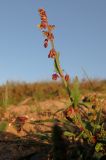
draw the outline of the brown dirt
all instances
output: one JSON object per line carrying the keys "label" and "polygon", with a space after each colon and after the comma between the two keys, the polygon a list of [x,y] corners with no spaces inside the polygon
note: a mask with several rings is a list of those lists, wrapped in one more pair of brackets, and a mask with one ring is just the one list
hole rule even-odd
{"label": "brown dirt", "polygon": [[[65,105],[65,100],[58,101],[50,100],[45,100],[47,101],[37,102],[33,103],[35,104],[27,105],[23,105],[21,104],[17,106],[12,105],[8,107],[8,108],[5,113],[3,118],[2,119],[2,120],[7,119],[9,122],[9,124],[7,128],[7,131],[13,134],[20,136],[25,136],[26,134],[26,133],[22,131],[19,133],[17,133],[16,129],[15,129],[13,124],[14,124],[16,117],[21,116],[26,116],[28,119],[25,124],[24,127],[24,128],[27,132],[31,131],[35,131],[35,127],[36,128],[34,125],[30,124],[30,121],[42,120],[49,119],[53,117],[53,112],[54,114],[57,110],[58,109],[64,108],[66,104]],[[59,116],[58,114],[57,116]]]}
{"label": "brown dirt", "polygon": [[[40,102],[36,102],[33,104],[29,104],[31,105],[26,104],[27,101],[23,101],[26,103],[22,103],[16,106],[14,105],[9,106],[6,110],[3,117],[1,117],[1,121],[5,121],[4,120],[8,121],[8,125],[6,131],[2,133],[0,133],[0,160],[17,160],[22,157],[29,155],[33,153],[36,153],[38,157],[39,157],[39,151],[40,153],[41,158],[40,156],[39,160],[46,160],[47,158],[47,153],[50,149],[50,146],[46,153],[45,157],[41,155],[43,154],[45,154],[40,152],[42,150],[42,151],[47,148],[49,144],[46,142],[40,142],[38,138],[38,137],[35,136],[35,133],[41,132],[42,133],[46,132],[50,132],[52,124],[49,122],[44,124],[44,123],[40,125],[41,124],[32,124],[31,121],[44,120],[50,119],[53,118],[53,113],[54,113],[58,110],[56,109],[64,108],[65,104],[65,100],[56,101],[52,100],[47,100],[45,101]],[[17,116],[18,117],[20,116],[25,116],[28,118],[23,126],[21,131],[19,132],[17,132],[17,130],[15,126],[15,121]]]}
{"label": "brown dirt", "polygon": [[[5,112],[3,117],[0,117],[2,121],[5,120],[9,121],[8,122],[8,126],[5,132],[1,133],[0,134],[0,160],[19,160],[19,158],[29,155],[33,153],[38,153],[42,150],[43,153],[44,148],[48,147],[48,143],[46,142],[39,142],[35,135],[36,132],[41,132],[43,133],[51,130],[51,126],[52,126],[50,122],[41,125],[36,123],[33,124],[30,122],[40,120],[45,120],[53,118],[53,114],[57,111],[57,109],[65,108],[67,105],[67,101],[63,99],[58,101],[56,100],[48,100],[40,102],[36,102],[32,104],[27,104],[28,101],[27,100],[23,102],[16,106],[13,105],[9,106]],[[23,126],[21,131],[19,132],[17,132],[17,130],[15,126],[15,121],[17,116],[25,116],[28,118]],[[106,99],[104,102],[103,109],[106,114]],[[58,114],[57,113],[56,118],[60,118],[62,115],[63,114]],[[43,155],[43,158],[39,158],[39,160],[43,160],[44,157]],[[46,159],[45,160],[48,158],[45,155]],[[47,151],[49,151],[48,148]]]}

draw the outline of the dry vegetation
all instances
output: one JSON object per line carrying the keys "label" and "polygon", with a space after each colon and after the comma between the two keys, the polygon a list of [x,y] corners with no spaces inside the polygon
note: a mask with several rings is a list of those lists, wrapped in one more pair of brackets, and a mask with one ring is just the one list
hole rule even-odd
{"label": "dry vegetation", "polygon": [[[0,151],[1,155],[0,160],[9,160],[9,158],[8,153],[10,156],[10,160],[15,159],[17,160],[21,158],[36,152],[37,154],[40,151],[39,146],[42,147],[42,155],[45,154],[42,158],[38,158],[39,160],[44,158],[45,156],[45,159],[47,159],[47,155],[43,150],[51,147],[49,146],[51,141],[51,139],[50,141],[52,121],[53,117],[60,119],[61,119],[63,115],[61,112],[56,114],[54,113],[58,110],[63,108],[67,106],[68,100],[68,98],[65,90],[62,83],[58,82],[58,83],[51,82],[31,83],[8,82],[4,85],[0,86],[0,143],[1,143],[0,147]],[[80,85],[81,97],[89,95],[94,95],[96,94],[100,101],[101,101],[105,104],[103,104],[103,109],[106,114],[106,80],[92,80],[91,82],[84,80],[79,83],[81,84]],[[23,117],[25,118],[24,122],[22,121],[17,120],[17,117]],[[6,153],[4,157],[4,150],[7,150],[7,155]],[[72,82],[71,87],[73,87],[73,83]],[[40,155],[38,154],[37,157],[42,156]],[[38,145],[38,141],[40,142],[39,145]],[[8,146],[12,146],[10,147],[8,149]],[[46,135],[47,137],[44,136]]]}
{"label": "dry vegetation", "polygon": [[[67,98],[67,94],[65,89],[62,83],[60,82],[41,82],[37,83],[13,82],[8,82],[5,84],[0,86],[0,106],[7,104],[6,105],[14,104],[18,104],[30,97],[34,100],[43,101],[47,99],[56,99]],[[106,80],[91,80],[93,81],[82,80],[80,83],[81,94],[92,92],[95,93],[101,93],[104,97],[106,94]],[[71,88],[73,85],[74,84],[71,84]]]}

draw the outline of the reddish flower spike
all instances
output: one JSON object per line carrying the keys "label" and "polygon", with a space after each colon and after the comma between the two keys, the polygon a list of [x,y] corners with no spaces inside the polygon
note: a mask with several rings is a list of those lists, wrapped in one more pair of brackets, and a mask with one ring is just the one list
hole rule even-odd
{"label": "reddish flower spike", "polygon": [[41,18],[41,22],[40,27],[42,29],[46,29],[48,25],[48,21],[46,13],[44,9],[40,9],[38,10]]}

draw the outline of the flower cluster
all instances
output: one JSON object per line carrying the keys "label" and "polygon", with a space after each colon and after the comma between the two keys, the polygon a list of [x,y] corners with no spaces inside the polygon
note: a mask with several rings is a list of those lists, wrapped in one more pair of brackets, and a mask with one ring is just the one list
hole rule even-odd
{"label": "flower cluster", "polygon": [[44,29],[46,29],[48,25],[48,21],[46,13],[44,9],[40,9],[38,10],[41,18],[41,24],[39,24],[39,28]]}
{"label": "flower cluster", "polygon": [[[55,27],[55,25],[49,25],[48,23],[48,19],[45,11],[43,8],[38,10],[41,18],[41,23],[37,26],[42,30],[43,28],[43,31],[42,32],[45,37],[46,37],[44,41],[44,47],[47,48],[48,47],[48,43],[49,41],[53,41],[54,40],[54,36],[52,32],[52,31]],[[53,58],[52,56],[51,58]]]}
{"label": "flower cluster", "polygon": [[53,33],[47,31],[43,31],[44,37],[45,35],[48,40],[53,40],[54,38],[54,37]]}
{"label": "flower cluster", "polygon": [[48,58],[55,58],[56,54],[56,53],[55,49],[51,49],[48,55]]}
{"label": "flower cluster", "polygon": [[47,48],[48,46],[48,42],[50,42],[52,47],[50,51],[49,50],[48,58],[50,58],[54,59],[54,62],[57,67],[58,65],[58,73],[56,71],[56,73],[52,75],[52,79],[55,80],[60,77],[64,79],[63,81],[64,81],[68,82],[69,80],[69,75],[67,74],[64,76],[62,72],[59,71],[59,70],[63,70],[60,68],[59,61],[55,58],[57,57],[57,53],[54,47],[54,36],[52,32],[54,30],[55,26],[56,25],[52,25],[48,24],[48,19],[46,13],[44,9],[40,9],[38,10],[41,18],[41,24],[38,25],[38,27],[42,30],[43,28],[43,31],[42,32],[45,38],[44,41],[44,47]]}
{"label": "flower cluster", "polygon": [[17,132],[20,132],[22,130],[25,123],[28,119],[28,117],[26,116],[18,116],[15,121],[15,124]]}
{"label": "flower cluster", "polygon": [[68,118],[68,117],[72,118],[76,116],[76,113],[80,112],[77,110],[79,109],[76,109],[71,106],[70,106],[64,111],[64,115]]}

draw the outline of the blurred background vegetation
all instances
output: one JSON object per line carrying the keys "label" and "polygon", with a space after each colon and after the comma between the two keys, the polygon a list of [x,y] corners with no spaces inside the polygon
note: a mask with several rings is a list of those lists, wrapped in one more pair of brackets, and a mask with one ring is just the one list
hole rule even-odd
{"label": "blurred background vegetation", "polygon": [[[0,106],[6,106],[12,104],[18,104],[23,101],[31,97],[33,101],[34,100],[42,101],[48,99],[55,99],[64,98],[68,98],[67,95],[66,91],[62,83],[63,82],[52,82],[54,81],[48,82],[39,82],[31,83],[21,82],[7,81],[5,84],[1,85],[0,86]],[[83,80],[79,82],[80,86],[80,91],[82,96],[83,95],[89,93],[95,92],[98,93],[103,94],[103,97],[106,97],[106,80],[96,80],[98,79],[91,80],[87,80],[83,79]],[[73,82],[71,82],[70,85],[71,89],[73,86]]]}

